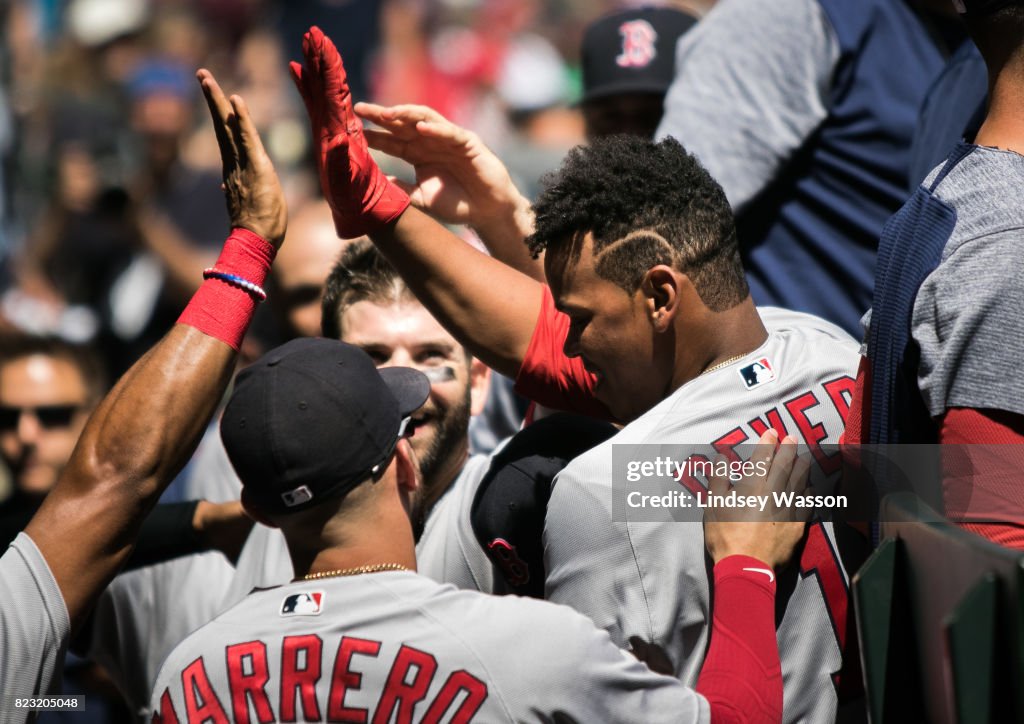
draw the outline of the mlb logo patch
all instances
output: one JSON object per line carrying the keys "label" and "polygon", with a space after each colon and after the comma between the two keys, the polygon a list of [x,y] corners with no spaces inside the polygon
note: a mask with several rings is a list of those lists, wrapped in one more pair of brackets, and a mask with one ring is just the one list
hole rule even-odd
{"label": "mlb logo patch", "polygon": [[746,389],[751,390],[776,379],[776,374],[772,365],[768,358],[764,357],[757,360],[749,365],[739,369],[738,372],[744,383]]}
{"label": "mlb logo patch", "polygon": [[322,614],[323,591],[306,591],[288,595],[283,601],[280,613],[281,616],[297,616],[302,615],[313,616]]}

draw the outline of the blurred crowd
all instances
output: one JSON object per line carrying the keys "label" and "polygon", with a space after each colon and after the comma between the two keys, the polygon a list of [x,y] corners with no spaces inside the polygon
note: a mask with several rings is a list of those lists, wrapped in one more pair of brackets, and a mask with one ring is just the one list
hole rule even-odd
{"label": "blurred crowd", "polygon": [[[583,27],[617,2],[468,0],[376,0],[275,2],[271,0],[14,0],[3,7],[0,103],[0,324],[80,342],[96,341],[115,377],[167,330],[215,256],[227,221],[219,188],[219,158],[193,73],[205,66],[245,97],[283,180],[295,227],[323,219],[300,100],[287,77],[287,59],[298,56],[302,30],[316,22],[335,38],[344,53],[355,99],[383,103],[427,103],[455,122],[474,129],[510,164],[520,186],[532,189],[541,173],[556,166],[566,150],[582,140],[582,120],[572,104],[579,96],[579,44]],[[296,333],[281,318],[260,320],[256,337],[268,344]],[[282,280],[292,287],[283,304],[302,304],[302,279]],[[293,265],[283,261],[278,276],[289,276]]]}

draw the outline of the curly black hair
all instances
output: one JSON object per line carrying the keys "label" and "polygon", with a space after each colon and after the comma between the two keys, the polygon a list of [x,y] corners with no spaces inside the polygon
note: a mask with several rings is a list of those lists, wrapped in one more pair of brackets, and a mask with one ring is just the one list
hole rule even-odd
{"label": "curly black hair", "polygon": [[342,339],[341,319],[344,311],[357,302],[366,300],[380,303],[416,299],[411,291],[391,264],[367,238],[350,243],[344,250],[326,280],[321,306],[321,331],[325,338]]}
{"label": "curly black hair", "polygon": [[615,135],[595,139],[591,145],[575,147],[567,156],[560,169],[543,177],[544,190],[535,204],[535,231],[526,241],[535,258],[546,249],[548,254],[568,254],[569,261],[578,259],[584,234],[592,232],[597,273],[631,293],[639,287],[645,273],[654,265],[667,264],[688,274],[705,304],[714,311],[726,310],[744,300],[749,292],[742,268],[732,212],[721,187],[689,152],[671,137],[656,143],[633,135]]}

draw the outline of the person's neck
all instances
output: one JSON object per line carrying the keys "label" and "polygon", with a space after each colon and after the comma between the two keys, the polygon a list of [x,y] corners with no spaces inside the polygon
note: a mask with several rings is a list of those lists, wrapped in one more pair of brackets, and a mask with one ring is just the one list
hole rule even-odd
{"label": "person's neck", "polygon": [[342,532],[333,534],[330,540],[324,541],[318,551],[289,546],[296,580],[311,574],[324,574],[376,566],[399,566],[412,571],[416,570],[415,546],[408,514],[403,508],[393,506],[379,510],[375,515],[362,516],[362,521],[346,525]]}
{"label": "person's neck", "polygon": [[439,501],[455,481],[465,465],[469,455],[469,441],[468,434],[461,437],[457,446],[449,453],[431,476],[430,480],[424,480],[423,517],[426,518],[435,504]]}
{"label": "person's neck", "polygon": [[711,370],[717,365],[721,365],[754,351],[766,341],[768,333],[749,295],[743,302],[723,312],[708,312],[700,322],[706,331],[701,337],[709,342],[706,346],[698,347],[684,340],[680,343],[677,355],[676,373],[673,378],[671,392],[688,382]]}
{"label": "person's neck", "polygon": [[990,75],[989,98],[989,108],[985,119],[974,140],[975,145],[992,147],[1015,152],[1024,155],[1024,69],[1018,68],[1020,64],[1011,62],[1004,65],[1001,70]]}

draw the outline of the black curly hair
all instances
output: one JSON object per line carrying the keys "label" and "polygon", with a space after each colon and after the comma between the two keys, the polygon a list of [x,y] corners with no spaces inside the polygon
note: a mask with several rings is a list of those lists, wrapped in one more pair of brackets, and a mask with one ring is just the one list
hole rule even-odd
{"label": "black curly hair", "polygon": [[721,187],[689,152],[671,137],[657,143],[632,135],[615,135],[595,139],[589,146],[577,146],[567,156],[560,169],[541,179],[545,187],[535,205],[535,231],[526,241],[535,258],[546,249],[548,256],[568,254],[568,261],[578,260],[584,234],[592,232],[597,273],[631,293],[637,290],[647,270],[658,264],[668,264],[688,275],[705,304],[714,311],[728,309],[745,299],[749,292],[742,268],[732,212]]}

